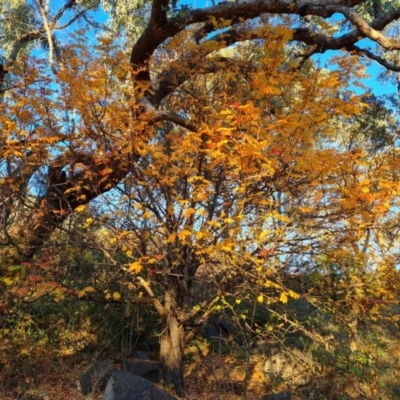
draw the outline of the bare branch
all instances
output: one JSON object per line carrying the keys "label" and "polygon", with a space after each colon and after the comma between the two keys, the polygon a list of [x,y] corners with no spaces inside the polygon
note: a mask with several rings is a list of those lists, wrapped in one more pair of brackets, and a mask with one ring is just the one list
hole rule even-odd
{"label": "bare branch", "polygon": [[54,25],[64,14],[65,12],[71,8],[76,4],[76,0],[68,0],[64,5],[56,14],[52,20],[52,24]]}
{"label": "bare branch", "polygon": [[[212,307],[219,302],[221,298],[219,294],[218,296],[202,303],[198,311],[191,312],[184,320],[183,323],[187,323],[190,319],[194,318],[198,313],[202,312],[202,316],[198,322],[199,325],[201,325],[205,322],[206,322],[209,317],[214,311]],[[184,339],[185,343],[189,343],[192,340],[196,333],[196,329],[192,329],[192,331],[187,334]]]}
{"label": "bare branch", "polygon": [[49,46],[49,60],[50,68],[53,69],[53,65],[54,61],[53,56],[54,50],[54,46],[51,29],[50,28],[47,19],[47,12],[42,6],[41,1],[37,0],[37,3],[39,7],[43,23],[44,29],[46,33]]}
{"label": "bare branch", "polygon": [[142,102],[145,111],[151,115],[150,120],[154,123],[160,121],[168,121],[172,122],[193,132],[196,132],[199,127],[190,120],[180,116],[174,112],[163,110],[157,110],[146,97]]}
{"label": "bare branch", "polygon": [[400,72],[400,66],[398,66],[394,64],[389,62],[383,58],[375,54],[368,50],[360,48],[357,46],[353,46],[348,48],[348,50],[356,52],[359,55],[368,57],[368,58],[377,62],[384,67],[389,70],[396,72]]}
{"label": "bare branch", "polygon": [[55,26],[51,28],[55,30],[60,30],[64,29],[69,26],[81,17],[85,18],[84,17],[87,11],[88,11],[93,7],[90,7],[83,9],[67,22],[64,24],[59,26]]}

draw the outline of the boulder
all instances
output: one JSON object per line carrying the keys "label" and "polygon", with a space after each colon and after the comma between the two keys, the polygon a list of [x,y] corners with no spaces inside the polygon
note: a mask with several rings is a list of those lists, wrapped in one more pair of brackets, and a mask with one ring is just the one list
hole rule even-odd
{"label": "boulder", "polygon": [[132,355],[132,357],[133,359],[146,360],[150,361],[150,357],[148,356],[147,352],[146,352],[142,350],[135,350]]}
{"label": "boulder", "polygon": [[267,395],[262,398],[262,400],[291,400],[291,393],[286,391],[281,393]]}
{"label": "boulder", "polygon": [[206,325],[201,328],[200,332],[205,338],[210,339],[219,339],[222,335],[220,329],[218,329],[211,325]]}
{"label": "boulder", "polygon": [[228,321],[223,319],[216,321],[210,321],[201,328],[200,332],[205,338],[210,339],[225,339],[233,332],[233,328],[232,324]]}
{"label": "boulder", "polygon": [[135,375],[142,377],[151,381],[152,382],[158,382],[159,380],[158,378],[161,367],[161,363],[153,361],[138,359],[134,360],[124,359],[122,362],[122,369],[130,372]]}
{"label": "boulder", "polygon": [[83,374],[80,380],[81,392],[83,395],[87,395],[92,392],[102,389],[106,386],[107,382],[116,368],[112,360],[104,359],[106,360],[101,360],[90,366],[88,370]]}
{"label": "boulder", "polygon": [[174,397],[155,386],[148,380],[133,374],[128,371],[123,371],[115,370],[112,375],[107,384],[103,399],[104,400],[174,400]]}
{"label": "boulder", "polygon": [[304,385],[314,376],[316,364],[311,354],[302,351],[294,348],[289,350],[274,348],[272,348],[268,353],[262,369],[263,374],[268,378],[274,380],[282,380],[296,387]]}

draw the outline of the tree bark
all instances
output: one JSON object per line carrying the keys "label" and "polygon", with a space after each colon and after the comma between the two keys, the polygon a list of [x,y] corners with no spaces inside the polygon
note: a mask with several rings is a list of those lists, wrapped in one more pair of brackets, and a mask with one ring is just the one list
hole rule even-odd
{"label": "tree bark", "polygon": [[172,386],[178,395],[182,395],[184,382],[183,379],[183,360],[184,338],[184,328],[178,318],[177,309],[178,289],[175,282],[172,281],[166,291],[165,296],[164,312],[161,318],[162,324],[161,328],[160,347],[160,360],[162,364],[162,368],[160,372],[160,378],[166,386]]}

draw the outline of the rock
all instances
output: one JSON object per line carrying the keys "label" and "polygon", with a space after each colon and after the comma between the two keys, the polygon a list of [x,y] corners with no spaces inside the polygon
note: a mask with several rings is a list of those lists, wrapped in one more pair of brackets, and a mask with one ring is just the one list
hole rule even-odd
{"label": "rock", "polygon": [[200,332],[205,338],[210,339],[225,339],[232,333],[233,329],[232,324],[226,320],[221,319],[217,321],[211,321],[209,322],[201,328]]}
{"label": "rock", "polygon": [[277,379],[287,382],[296,387],[304,385],[311,379],[315,372],[315,362],[311,354],[299,350],[294,348],[289,351],[287,350],[275,348],[271,348],[266,356],[266,359],[262,369],[263,374],[267,377],[274,380]]}
{"label": "rock", "polygon": [[153,385],[149,380],[140,377],[133,374],[128,371],[123,371],[115,370],[108,382],[106,388],[103,398],[103,400],[174,400],[174,397]]}
{"label": "rock", "polygon": [[101,360],[90,366],[88,370],[83,374],[80,380],[81,392],[83,395],[87,395],[92,392],[101,389],[105,387],[107,382],[113,373],[116,369],[113,361],[107,359],[105,360]]}
{"label": "rock", "polygon": [[233,331],[234,329],[232,324],[230,321],[222,319],[221,319],[217,322],[217,325],[226,335],[230,335]]}
{"label": "rock", "polygon": [[123,359],[122,362],[122,369],[130,372],[135,375],[142,377],[151,381],[152,382],[158,382],[159,380],[158,378],[161,367],[161,363],[153,361],[145,360],[133,360]]}
{"label": "rock", "polygon": [[291,400],[291,393],[286,391],[286,392],[279,393],[277,394],[273,394],[267,395],[262,398],[262,400]]}
{"label": "rock", "polygon": [[135,359],[146,360],[150,361],[150,357],[148,356],[147,352],[146,352],[142,350],[135,350],[132,355],[132,358]]}
{"label": "rock", "polygon": [[209,339],[213,339],[220,338],[221,335],[220,330],[211,325],[206,325],[201,328],[200,332],[205,338]]}

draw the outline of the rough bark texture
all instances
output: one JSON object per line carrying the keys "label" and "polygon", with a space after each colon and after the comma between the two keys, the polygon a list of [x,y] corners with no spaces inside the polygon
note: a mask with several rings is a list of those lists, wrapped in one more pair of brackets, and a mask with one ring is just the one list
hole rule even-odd
{"label": "rough bark texture", "polygon": [[178,319],[177,310],[178,305],[177,304],[178,292],[175,286],[172,283],[171,287],[166,288],[164,309],[164,313],[161,318],[162,324],[160,342],[160,360],[162,364],[162,368],[160,372],[160,378],[164,381],[167,386],[171,384],[180,395],[183,391],[183,357],[184,335],[184,328]]}

